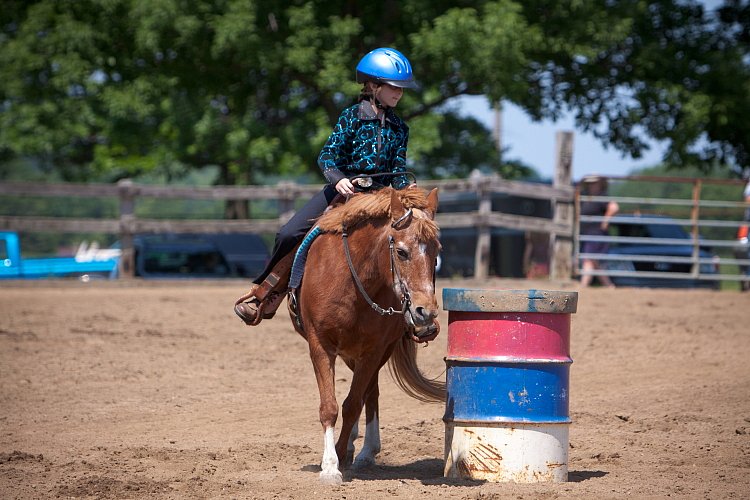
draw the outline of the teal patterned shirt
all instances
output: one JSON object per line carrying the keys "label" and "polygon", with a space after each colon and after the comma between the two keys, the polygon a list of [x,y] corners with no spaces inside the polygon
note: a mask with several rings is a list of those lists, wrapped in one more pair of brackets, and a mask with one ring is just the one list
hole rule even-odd
{"label": "teal patterned shirt", "polygon": [[[342,112],[332,133],[327,140],[318,157],[318,165],[327,181],[334,186],[341,178],[364,174],[391,173],[406,172],[406,158],[409,128],[390,108],[386,110],[384,125],[377,117],[368,101],[363,101],[346,109]],[[408,176],[386,176],[375,181],[385,185],[389,184],[399,190],[409,185]],[[380,147],[377,145],[380,136]]]}

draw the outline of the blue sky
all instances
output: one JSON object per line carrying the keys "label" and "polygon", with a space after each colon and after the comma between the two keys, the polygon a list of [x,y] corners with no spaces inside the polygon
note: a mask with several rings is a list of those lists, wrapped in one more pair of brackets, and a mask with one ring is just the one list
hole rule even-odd
{"label": "blue sky", "polygon": [[[585,175],[595,173],[604,175],[621,176],[627,175],[634,170],[659,164],[664,151],[663,147],[655,143],[651,143],[651,148],[640,159],[636,160],[613,149],[605,149],[601,143],[591,135],[575,130],[573,119],[571,114],[554,123],[550,121],[534,122],[518,107],[504,102],[502,117],[502,142],[507,158],[520,160],[536,169],[543,178],[552,178],[555,164],[555,134],[559,131],[574,131],[573,168],[573,179],[578,180]],[[462,114],[473,116],[492,131],[495,121],[494,113],[488,100],[482,96],[467,96],[460,98],[458,105]]]}
{"label": "blue sky", "polygon": [[[545,178],[552,178],[555,164],[555,134],[559,131],[574,131],[573,179],[578,180],[585,175],[593,173],[616,176],[624,176],[635,170],[660,164],[666,146],[656,143],[649,143],[651,149],[645,152],[641,158],[636,160],[613,149],[605,149],[601,143],[591,135],[575,130],[573,118],[569,115],[554,123],[549,121],[535,123],[518,107],[504,102],[502,122],[502,144],[507,150],[506,156],[510,159],[518,159],[533,167]],[[466,96],[459,99],[459,105],[463,113],[473,116],[492,130],[495,122],[494,113],[488,100],[482,96]],[[710,11],[715,10],[722,4],[722,0],[698,0]]]}

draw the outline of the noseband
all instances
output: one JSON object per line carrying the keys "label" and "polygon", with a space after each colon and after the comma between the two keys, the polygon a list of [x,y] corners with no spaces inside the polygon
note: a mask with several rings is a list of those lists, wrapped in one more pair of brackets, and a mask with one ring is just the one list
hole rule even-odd
{"label": "noseband", "polygon": [[[389,244],[390,264],[393,282],[398,284],[401,291],[401,310],[396,310],[392,307],[385,309],[373,301],[369,296],[363,286],[353,265],[350,254],[348,242],[348,234],[345,227],[342,234],[343,245],[346,257],[347,263],[358,290],[372,308],[381,315],[385,315],[404,314],[411,304],[408,288],[401,278],[400,274],[395,264],[395,242],[393,237],[389,235]],[[392,222],[391,227],[395,228],[412,215],[412,209],[409,209],[405,214],[396,221]]]}

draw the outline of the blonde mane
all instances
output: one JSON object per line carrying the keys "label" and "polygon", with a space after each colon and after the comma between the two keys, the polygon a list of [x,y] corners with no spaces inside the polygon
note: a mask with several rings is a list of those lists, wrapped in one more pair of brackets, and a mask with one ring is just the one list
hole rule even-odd
{"label": "blonde mane", "polygon": [[[318,220],[317,224],[324,232],[341,233],[344,227],[350,228],[362,221],[385,218],[390,216],[390,207],[391,195],[394,189],[389,187],[373,193],[361,193],[350,198],[346,203],[326,211]],[[414,220],[419,226],[420,240],[427,241],[437,238],[438,229],[432,218],[434,214],[427,214],[428,203],[425,191],[421,189],[395,190],[406,209],[413,209]]]}

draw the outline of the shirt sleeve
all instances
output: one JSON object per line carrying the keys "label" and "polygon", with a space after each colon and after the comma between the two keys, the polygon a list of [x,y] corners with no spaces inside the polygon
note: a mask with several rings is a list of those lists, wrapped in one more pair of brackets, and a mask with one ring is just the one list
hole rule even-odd
{"label": "shirt sleeve", "polygon": [[[396,148],[396,153],[393,160],[391,170],[393,173],[406,172],[406,158],[408,145],[409,131],[408,127],[404,125],[402,131],[402,135]],[[391,182],[392,186],[397,189],[402,189],[406,187],[410,184],[410,180],[408,176],[404,175],[394,176]]]}
{"label": "shirt sleeve", "polygon": [[327,140],[318,157],[318,165],[327,181],[334,186],[339,181],[346,176],[339,168],[341,159],[345,157],[345,149],[347,145],[351,143],[353,132],[351,125],[352,121],[352,108],[348,108],[342,112],[333,131]]}
{"label": "shirt sleeve", "polygon": [[580,215],[591,216],[600,216],[606,214],[607,205],[609,205],[605,202],[595,201],[588,201],[580,203]]}

